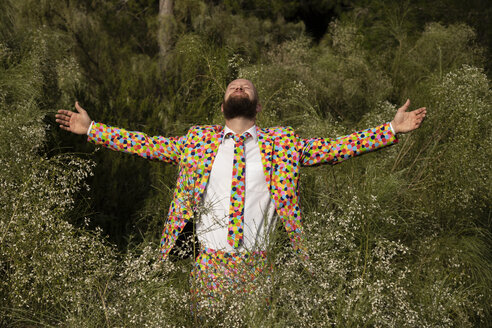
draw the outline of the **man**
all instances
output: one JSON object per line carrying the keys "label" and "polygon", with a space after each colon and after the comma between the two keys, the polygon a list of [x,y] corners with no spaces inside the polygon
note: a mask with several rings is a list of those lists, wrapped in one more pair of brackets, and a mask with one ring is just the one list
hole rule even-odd
{"label": "man", "polygon": [[281,127],[261,129],[255,125],[257,113],[262,109],[253,83],[244,79],[238,79],[231,82],[227,87],[221,109],[225,119],[225,126],[194,126],[182,137],[151,137],[139,132],[131,132],[92,121],[85,110],[76,103],[77,112],[59,110],[56,116],[61,129],[78,134],[88,134],[88,140],[111,149],[132,153],[150,159],[156,159],[179,165],[180,172],[161,242],[162,258],[166,259],[178,236],[188,221],[195,219],[197,234],[201,247],[192,272],[196,284],[191,291],[200,296],[216,297],[225,291],[249,290],[254,280],[266,267],[266,254],[269,234],[277,219],[281,220],[297,253],[304,258],[308,258],[303,246],[303,239],[300,209],[298,203],[298,189],[299,167],[328,163],[334,164],[354,156],[398,142],[395,134],[409,132],[419,127],[426,114],[426,108],[421,108],[411,112],[406,112],[410,104],[409,100],[398,110],[392,122],[336,139],[315,138],[307,139],[299,138],[291,127]]}

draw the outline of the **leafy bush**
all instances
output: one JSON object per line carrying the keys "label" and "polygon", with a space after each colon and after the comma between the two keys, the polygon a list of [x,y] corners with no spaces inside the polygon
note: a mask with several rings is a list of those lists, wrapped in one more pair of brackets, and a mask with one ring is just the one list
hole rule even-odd
{"label": "leafy bush", "polygon": [[[490,84],[482,69],[482,50],[474,42],[476,33],[466,25],[427,24],[424,30],[411,30],[411,15],[370,18],[393,28],[377,36],[377,29],[368,29],[358,19],[367,19],[363,11],[355,11],[332,23],[325,38],[318,45],[303,34],[303,25],[263,18],[240,14],[240,9],[202,1],[176,1],[171,50],[164,61],[158,58],[156,36],[156,8],[145,2],[102,1],[98,5],[77,1],[60,3],[28,1],[0,3],[0,247],[0,326],[127,327],[228,327],[232,326],[267,327],[488,327],[492,321],[492,272],[490,220]],[[429,113],[421,130],[400,137],[399,145],[336,165],[302,169],[300,181],[301,199],[310,260],[306,263],[293,254],[280,223],[272,237],[269,259],[273,274],[259,278],[255,292],[245,297],[226,297],[214,306],[195,304],[189,294],[192,259],[159,262],[158,240],[175,181],[175,168],[104,152],[87,157],[62,151],[63,143],[77,144],[49,126],[54,108],[70,106],[74,98],[85,101],[96,119],[109,120],[151,133],[180,134],[191,124],[223,121],[219,109],[225,84],[237,76],[251,79],[258,88],[263,108],[258,125],[292,125],[301,136],[331,137],[391,120],[401,98],[412,97],[413,107],[426,105]],[[122,225],[131,234],[120,249],[108,242],[107,218],[112,218],[123,240]],[[107,212],[89,215],[97,201]]]}

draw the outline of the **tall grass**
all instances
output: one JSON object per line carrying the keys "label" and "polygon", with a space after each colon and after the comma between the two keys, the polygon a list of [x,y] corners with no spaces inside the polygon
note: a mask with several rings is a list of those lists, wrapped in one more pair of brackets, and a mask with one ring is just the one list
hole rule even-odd
{"label": "tall grass", "polygon": [[[76,55],[65,55],[72,42],[47,28],[39,28],[36,33],[5,21],[0,42],[0,265],[0,326],[11,327],[335,327],[487,327],[491,325],[492,283],[490,218],[491,96],[489,80],[480,68],[480,49],[473,44],[474,33],[468,26],[431,24],[415,39],[399,45],[405,50],[395,70],[395,49],[376,54],[364,47],[365,32],[348,20],[333,23],[326,38],[317,46],[299,32],[300,26],[287,25],[282,38],[264,21],[230,15],[201,6],[200,16],[214,24],[193,20],[198,30],[190,34],[183,25],[168,65],[175,65],[174,77],[181,83],[167,85],[167,96],[150,115],[170,129],[175,123],[165,119],[171,117],[185,125],[187,110],[191,119],[220,123],[220,113],[209,108],[220,103],[220,91],[228,79],[238,76],[252,79],[257,86],[264,106],[259,125],[293,125],[301,136],[333,136],[390,121],[402,98],[411,97],[414,107],[427,105],[428,115],[422,129],[401,137],[398,145],[334,166],[304,168],[299,181],[309,262],[301,261],[292,251],[283,227],[279,224],[268,248],[273,274],[259,278],[255,292],[241,297],[225,295],[225,299],[211,307],[206,304],[194,304],[189,292],[192,258],[161,262],[158,258],[158,234],[162,226],[162,216],[169,204],[172,169],[151,163],[154,192],[142,206],[140,227],[147,227],[123,252],[110,242],[101,229],[94,229],[84,204],[92,191],[86,180],[94,173],[93,155],[64,154],[47,146],[53,127],[49,125],[52,106],[64,106],[78,95],[91,90]],[[253,30],[273,34],[273,40],[262,35],[247,52],[237,50],[242,41],[228,38],[238,20],[255,26]],[[154,59],[135,56],[132,74],[127,71],[120,74],[139,81],[138,70],[155,64]],[[138,97],[130,82],[122,86],[115,102],[122,105],[126,90]],[[218,29],[221,19],[231,26],[231,32]],[[177,7],[177,14],[187,14],[184,1]],[[2,14],[15,17],[12,7],[7,5]],[[223,47],[214,47],[219,36]],[[151,85],[142,77],[143,85]]]}

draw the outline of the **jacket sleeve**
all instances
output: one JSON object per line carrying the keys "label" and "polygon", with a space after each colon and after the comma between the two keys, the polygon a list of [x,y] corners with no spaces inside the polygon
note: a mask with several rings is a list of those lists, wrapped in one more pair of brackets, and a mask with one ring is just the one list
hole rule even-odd
{"label": "jacket sleeve", "polygon": [[316,165],[325,163],[336,164],[349,158],[363,154],[398,142],[397,136],[393,133],[388,122],[379,126],[361,131],[355,132],[351,134],[333,139],[329,138],[319,138],[301,139],[301,143],[300,147],[301,151],[300,161],[301,165],[306,166]]}
{"label": "jacket sleeve", "polygon": [[88,134],[88,141],[97,145],[101,145],[110,149],[137,155],[147,159],[158,160],[174,164],[178,164],[183,150],[186,137],[170,137],[170,138],[159,136],[150,137],[144,133],[131,131],[109,126],[102,123],[94,122]]}

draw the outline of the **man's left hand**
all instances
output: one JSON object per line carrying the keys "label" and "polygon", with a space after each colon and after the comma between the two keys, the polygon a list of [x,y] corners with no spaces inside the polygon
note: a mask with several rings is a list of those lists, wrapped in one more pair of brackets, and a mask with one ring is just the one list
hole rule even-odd
{"label": "man's left hand", "polygon": [[424,107],[415,110],[410,112],[406,112],[410,105],[410,101],[408,98],[406,102],[402,107],[401,106],[398,110],[391,124],[393,128],[395,133],[404,133],[412,131],[418,128],[421,124],[426,115],[426,108]]}

